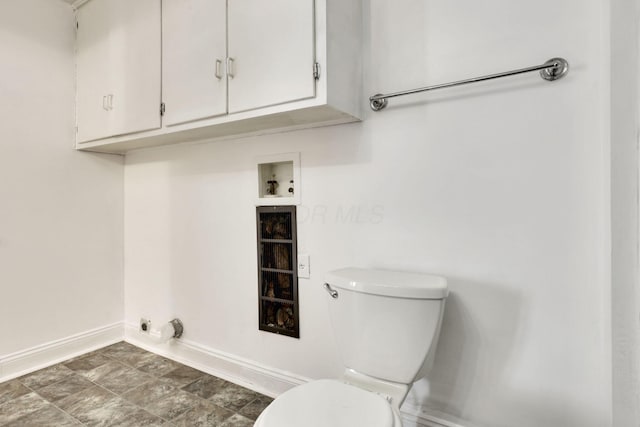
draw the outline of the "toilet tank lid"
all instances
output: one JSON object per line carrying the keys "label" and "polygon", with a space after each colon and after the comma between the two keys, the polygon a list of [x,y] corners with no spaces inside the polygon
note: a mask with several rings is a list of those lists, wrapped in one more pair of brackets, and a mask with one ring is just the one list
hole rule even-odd
{"label": "toilet tank lid", "polygon": [[334,287],[351,291],[393,297],[419,299],[443,299],[447,297],[448,293],[447,280],[443,277],[434,275],[386,270],[367,269],[350,267],[332,271],[326,274],[326,282]]}

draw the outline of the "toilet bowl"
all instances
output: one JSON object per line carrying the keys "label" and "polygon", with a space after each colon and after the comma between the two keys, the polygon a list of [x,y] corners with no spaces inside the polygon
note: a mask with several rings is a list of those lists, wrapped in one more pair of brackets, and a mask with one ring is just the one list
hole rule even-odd
{"label": "toilet bowl", "polygon": [[322,379],[292,388],[275,399],[262,413],[253,427],[402,427],[399,409],[413,383],[426,375],[432,364],[448,291],[446,280],[438,276],[383,270],[347,268],[327,273],[325,286],[333,330],[345,367],[343,379]]}
{"label": "toilet bowl", "polygon": [[337,380],[324,379],[310,382],[292,389],[278,397],[260,416],[254,425],[256,427],[353,427],[359,426],[376,427],[402,427],[398,411],[393,409],[384,397]]}

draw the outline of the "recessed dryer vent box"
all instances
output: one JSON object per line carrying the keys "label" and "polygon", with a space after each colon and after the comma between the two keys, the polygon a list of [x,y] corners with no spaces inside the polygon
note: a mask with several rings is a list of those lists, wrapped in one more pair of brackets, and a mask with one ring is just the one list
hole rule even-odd
{"label": "recessed dryer vent box", "polygon": [[257,158],[257,166],[258,194],[256,206],[300,205],[300,153],[286,153],[277,155],[264,156]]}

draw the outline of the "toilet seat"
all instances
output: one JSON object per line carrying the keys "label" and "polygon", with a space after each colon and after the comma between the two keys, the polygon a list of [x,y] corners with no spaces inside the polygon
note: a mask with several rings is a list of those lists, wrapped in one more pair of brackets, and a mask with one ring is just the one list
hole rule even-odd
{"label": "toilet seat", "polygon": [[336,380],[317,380],[291,389],[274,400],[263,412],[255,423],[255,427],[352,427],[356,426],[379,427],[401,427],[398,417],[393,411],[390,404],[382,397],[376,394]]}

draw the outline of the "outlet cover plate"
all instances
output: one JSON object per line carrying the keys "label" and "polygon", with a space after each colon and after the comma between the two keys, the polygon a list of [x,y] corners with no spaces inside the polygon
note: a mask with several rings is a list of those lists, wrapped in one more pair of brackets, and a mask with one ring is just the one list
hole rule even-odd
{"label": "outlet cover plate", "polygon": [[301,278],[310,278],[310,256],[307,254],[298,254],[298,277]]}

